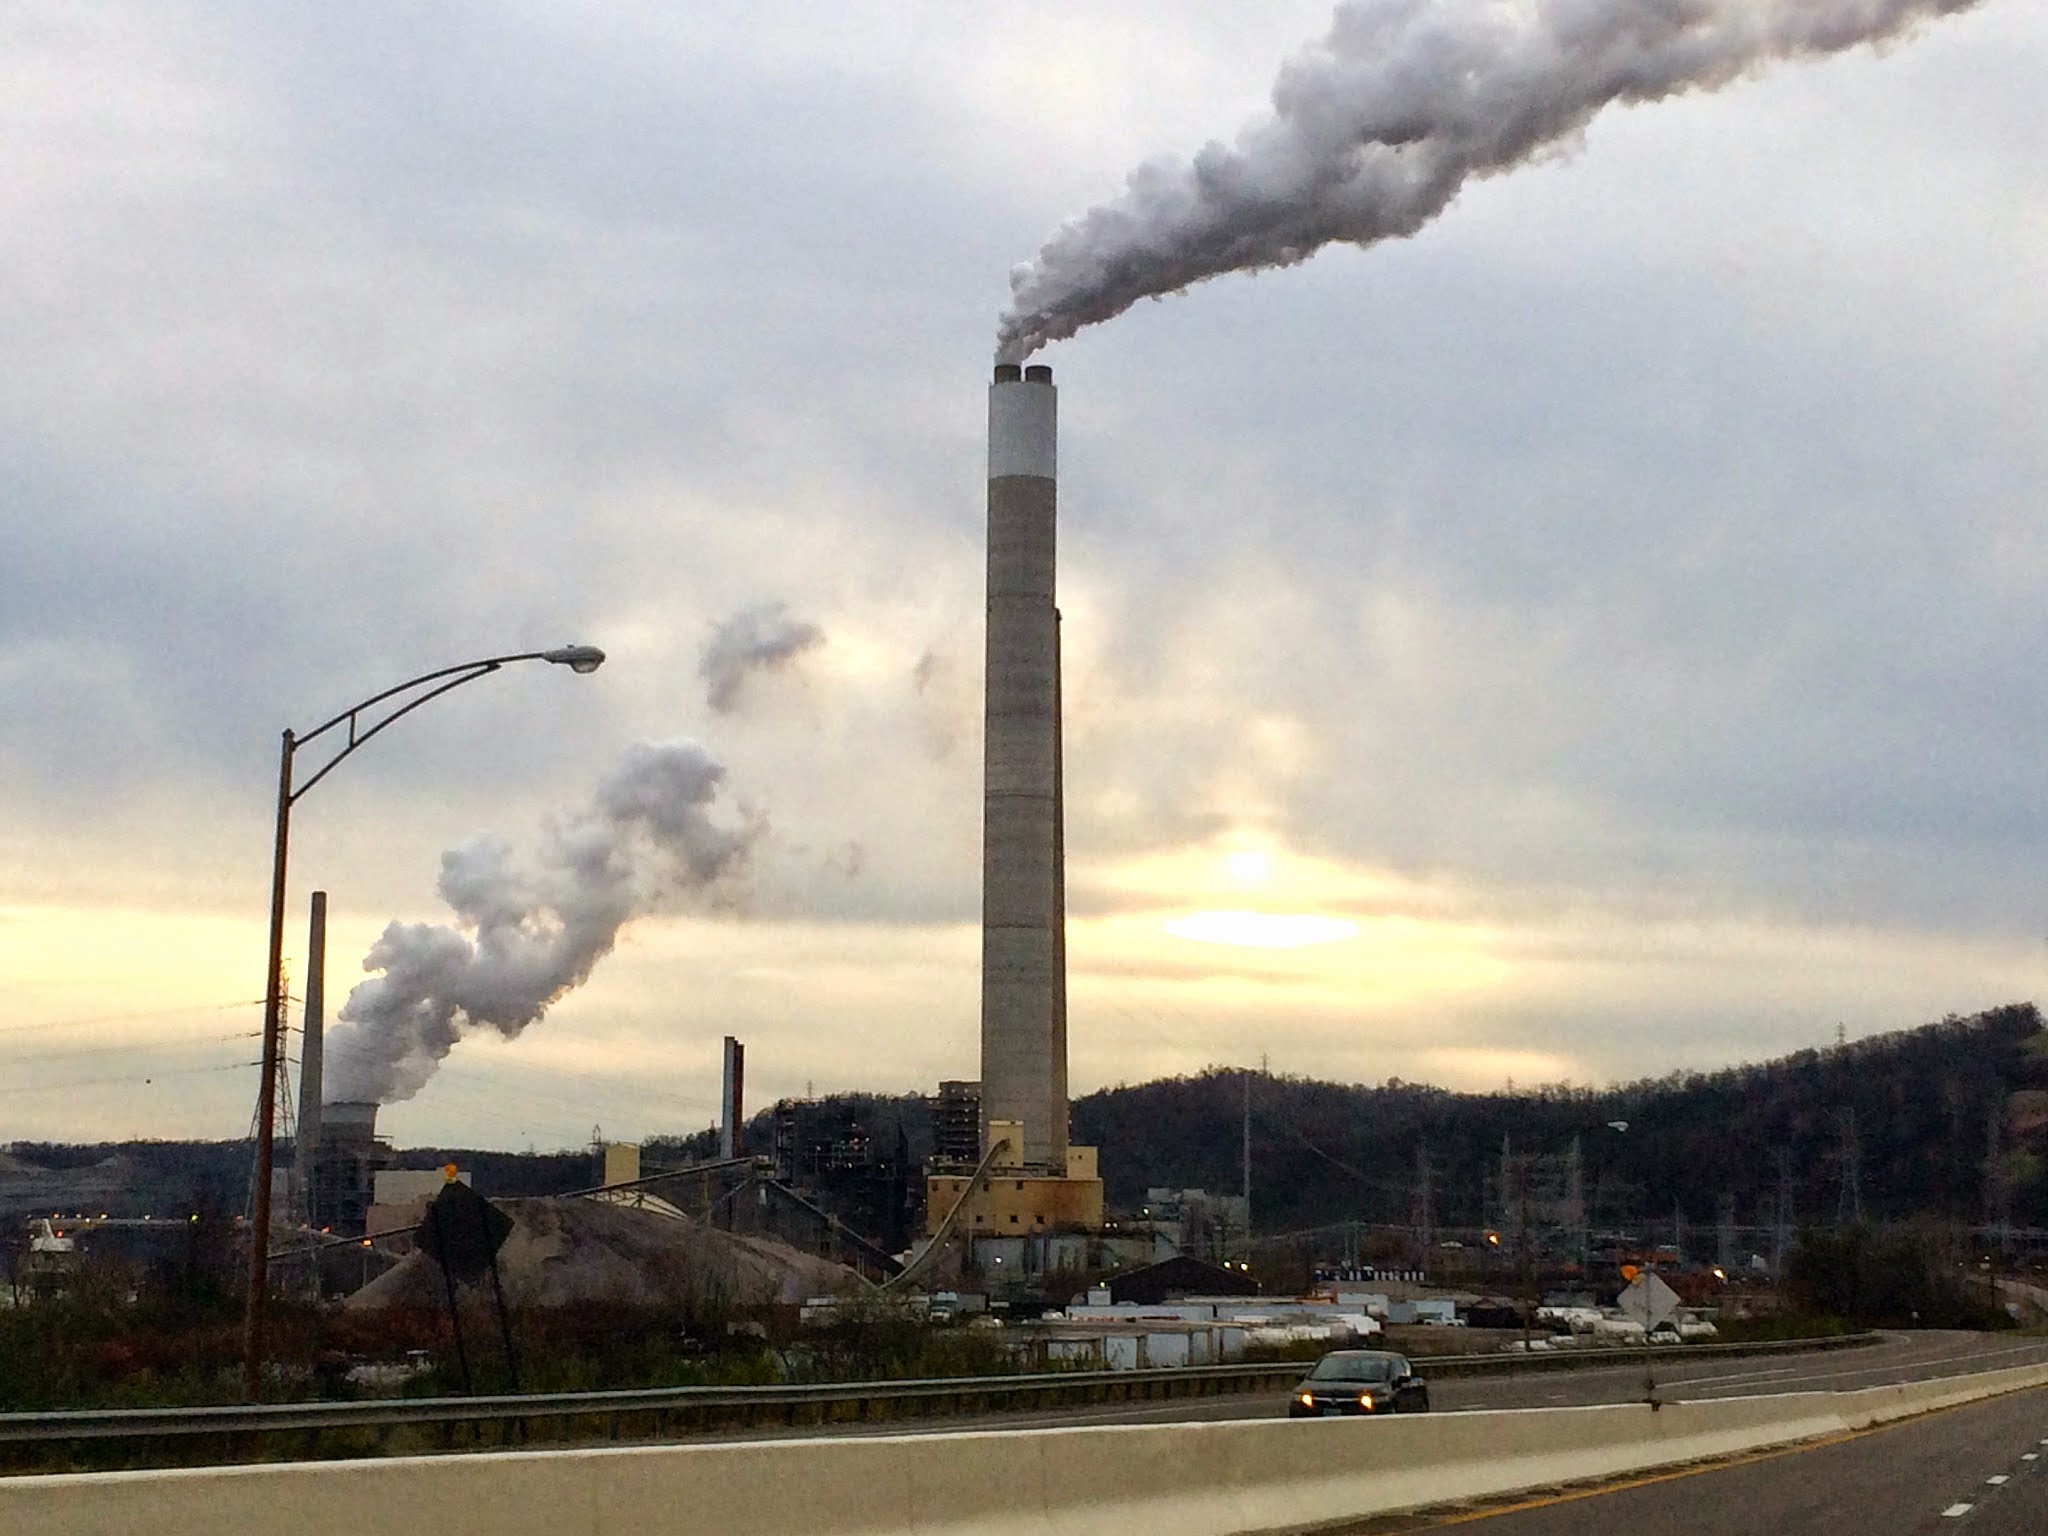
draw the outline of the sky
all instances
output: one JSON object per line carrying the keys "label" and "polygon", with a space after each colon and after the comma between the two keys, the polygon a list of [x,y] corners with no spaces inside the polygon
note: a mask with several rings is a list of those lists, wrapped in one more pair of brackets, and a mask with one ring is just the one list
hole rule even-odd
{"label": "sky", "polygon": [[[986,382],[1011,270],[1153,156],[1185,157],[1261,114],[1280,66],[1328,28],[1327,1],[1037,0],[1031,7],[798,3],[281,7],[110,2],[15,9],[0,25],[0,1088],[0,1140],[242,1136],[252,1119],[279,738],[421,671],[578,640],[606,649],[600,672],[510,666],[408,716],[301,799],[294,814],[286,961],[299,994],[309,891],[328,891],[330,1010],[389,921],[446,924],[441,855],[490,834],[530,858],[636,745],[691,741],[724,771],[714,812],[748,834],[743,868],[651,901],[589,977],[514,1040],[476,1033],[380,1125],[400,1143],[552,1148],[698,1129],[714,1118],[721,1036],[747,1042],[749,1096],[922,1089],[978,1072],[979,749]],[[1886,47],[1759,73],[1715,93],[1611,111],[1537,165],[1472,183],[1415,238],[1196,286],[1046,348],[1060,394],[1071,1062],[1074,1091],[1239,1063],[1315,1078],[1489,1089],[1700,1071],[2039,996],[2047,969],[2048,616],[2038,393],[2048,354],[2047,12],[1995,0]],[[703,665],[738,616],[769,613],[805,639],[737,680]]]}

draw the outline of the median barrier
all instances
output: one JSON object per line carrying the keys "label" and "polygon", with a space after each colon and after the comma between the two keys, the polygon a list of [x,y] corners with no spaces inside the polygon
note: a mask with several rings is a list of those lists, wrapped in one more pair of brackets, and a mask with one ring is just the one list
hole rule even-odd
{"label": "median barrier", "polygon": [[727,1536],[986,1536],[1212,1536],[1302,1526],[1673,1465],[1834,1434],[1972,1399],[2048,1383],[2047,1365],[1893,1387],[1690,1402],[1404,1416],[1384,1420],[1250,1421],[549,1451],[0,1478],[0,1530],[11,1536],[248,1536],[360,1536],[367,1530],[414,1528],[446,1536],[641,1536],[668,1529],[714,1529]]}
{"label": "median barrier", "polygon": [[2048,1364],[2036,1364],[1978,1373],[1841,1392],[1844,1415],[1852,1427],[1863,1428],[2004,1393],[2048,1385]]}

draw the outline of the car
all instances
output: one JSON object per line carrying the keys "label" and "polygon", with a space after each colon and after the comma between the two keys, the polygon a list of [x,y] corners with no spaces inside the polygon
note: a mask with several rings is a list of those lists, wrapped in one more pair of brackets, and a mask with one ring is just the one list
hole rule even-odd
{"label": "car", "polygon": [[1427,1412],[1430,1406],[1427,1383],[1415,1374],[1406,1356],[1383,1350],[1339,1350],[1324,1354],[1289,1396],[1289,1417],[1308,1417],[1335,1414],[1367,1415],[1394,1412]]}

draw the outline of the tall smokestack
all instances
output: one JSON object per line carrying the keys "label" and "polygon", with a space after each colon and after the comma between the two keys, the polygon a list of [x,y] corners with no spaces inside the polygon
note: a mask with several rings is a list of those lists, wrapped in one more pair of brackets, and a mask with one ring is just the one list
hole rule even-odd
{"label": "tall smokestack", "polygon": [[744,1045],[733,1036],[725,1036],[723,1043],[723,1065],[719,1131],[719,1156],[731,1160],[739,1155],[741,1129],[744,1123],[743,1101]]}
{"label": "tall smokestack", "polygon": [[311,1170],[321,1136],[324,1034],[324,972],[327,893],[318,890],[311,894],[310,923],[304,995],[299,1101],[294,1150],[294,1171],[298,1180],[302,1213],[313,1220]]}
{"label": "tall smokestack", "polygon": [[999,364],[989,394],[982,975],[982,1124],[1006,1120],[1023,1124],[1023,1161],[1063,1169],[1068,1139],[1059,712],[1059,619],[1056,607],[1056,392],[1049,367]]}

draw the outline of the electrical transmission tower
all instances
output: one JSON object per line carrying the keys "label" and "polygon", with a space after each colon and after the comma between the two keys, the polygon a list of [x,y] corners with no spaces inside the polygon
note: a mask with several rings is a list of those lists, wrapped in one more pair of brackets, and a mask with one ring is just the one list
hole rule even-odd
{"label": "electrical transmission tower", "polygon": [[1588,1223],[1581,1137],[1573,1136],[1568,1155],[1566,1199],[1566,1219],[1572,1251],[1577,1260],[1582,1278],[1589,1262]]}
{"label": "electrical transmission tower", "polygon": [[1987,1135],[1987,1154],[1984,1166],[1984,1191],[1985,1221],[1996,1252],[2003,1254],[2010,1251],[2012,1241],[2011,1218],[2012,1191],[2004,1151],[2004,1106],[1994,1103],[1990,1113]]}
{"label": "electrical transmission tower", "polygon": [[[290,1002],[288,970],[280,966],[279,987],[279,1004],[276,1015],[274,1139],[292,1138],[295,1128],[295,1103],[289,1081],[289,1036],[288,1007]],[[256,1208],[256,1187],[263,1161],[260,1140],[261,1106],[260,1102],[252,1114],[250,1140],[258,1148],[252,1157],[248,1204],[244,1208],[253,1212]],[[292,1219],[291,1207],[287,1204],[285,1210],[287,1222]]]}
{"label": "electrical transmission tower", "polygon": [[1412,1193],[1410,1224],[1412,1239],[1416,1255],[1415,1263],[1418,1270],[1425,1267],[1434,1248],[1432,1169],[1427,1145],[1420,1145],[1417,1150],[1414,1188]]}
{"label": "electrical transmission tower", "polygon": [[1516,1183],[1511,1138],[1504,1134],[1501,1149],[1499,1192],[1502,1212],[1496,1227],[1504,1234],[1513,1230],[1515,1223],[1515,1189]]}
{"label": "electrical transmission tower", "polygon": [[1864,1221],[1864,1209],[1860,1178],[1860,1142],[1853,1107],[1843,1106],[1833,1112],[1838,1135],[1839,1183],[1836,1222],[1838,1226],[1861,1226]]}
{"label": "electrical transmission tower", "polygon": [[1790,1149],[1780,1147],[1772,1149],[1777,1171],[1777,1194],[1775,1203],[1772,1265],[1774,1283],[1782,1284],[1792,1228],[1795,1220]]}

